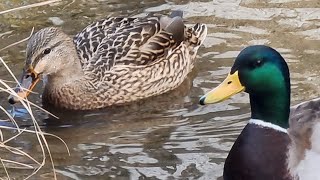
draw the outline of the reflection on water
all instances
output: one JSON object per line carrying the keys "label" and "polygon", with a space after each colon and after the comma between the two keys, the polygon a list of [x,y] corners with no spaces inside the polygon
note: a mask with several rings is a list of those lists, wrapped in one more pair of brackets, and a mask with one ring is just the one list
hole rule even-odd
{"label": "reflection on water", "polygon": [[[293,103],[319,96],[319,84],[318,75],[320,66],[318,62],[320,34],[318,28],[320,24],[320,10],[317,0],[304,1],[300,0],[270,0],[266,1],[252,0],[185,1],[169,0],[122,1],[114,0],[108,1],[84,0],[70,1],[2,15],[0,19],[0,48],[28,36],[32,27],[38,29],[55,24],[62,27],[68,34],[73,35],[91,22],[109,16],[141,16],[151,12],[168,13],[172,10],[179,9],[184,10],[188,25],[198,22],[209,24],[208,37],[199,51],[198,62],[195,68],[183,85],[174,91],[157,97],[153,97],[124,107],[115,107],[93,112],[64,112],[51,110],[61,119],[55,119],[36,109],[35,114],[45,131],[58,135],[65,140],[71,151],[71,157],[66,154],[62,142],[49,136],[48,139],[58,174],[59,179],[184,179],[190,177],[201,179],[221,179],[224,160],[235,139],[245,125],[250,114],[247,94],[240,94],[218,105],[200,106],[197,103],[200,96],[221,82],[229,71],[234,59],[243,47],[254,44],[269,44],[282,53],[289,64],[292,79]],[[25,45],[24,43],[0,53],[15,73],[19,75],[24,62]],[[30,155],[37,157],[39,153],[39,147],[34,145],[34,139],[25,136],[14,141],[18,145],[23,146]],[[19,0],[0,3],[1,10],[41,1],[39,0]],[[49,164],[34,179],[52,179],[52,174]],[[28,174],[28,170],[10,170],[11,176],[18,179]],[[6,100],[7,94],[0,93],[0,103],[9,109]],[[4,69],[0,68],[0,78],[11,79]],[[33,95],[30,100],[41,105],[40,95]],[[19,117],[21,123],[28,125],[27,117]],[[0,170],[0,178],[5,176],[4,171]],[[1,114],[0,119],[5,118],[5,114]]]}

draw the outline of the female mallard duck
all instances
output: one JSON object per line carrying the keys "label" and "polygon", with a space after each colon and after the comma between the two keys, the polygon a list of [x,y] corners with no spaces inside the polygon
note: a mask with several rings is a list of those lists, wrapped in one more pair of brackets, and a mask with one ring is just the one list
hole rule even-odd
{"label": "female mallard duck", "polygon": [[[235,142],[225,162],[223,175],[225,180],[253,180],[290,179],[312,177],[311,179],[320,179],[320,165],[312,166],[318,163],[320,159],[320,126],[319,109],[320,101],[308,102],[301,105],[292,112],[290,119],[290,127],[288,131],[290,110],[290,80],[288,67],[282,56],[275,50],[269,47],[260,45],[261,46],[253,46],[243,49],[236,59],[227,78],[216,88],[209,92],[200,99],[201,105],[220,102],[228,98],[237,93],[244,91],[249,93],[251,109],[251,118]],[[314,162],[311,157],[317,157]]]}
{"label": "female mallard duck", "polygon": [[295,108],[291,110],[292,112],[290,118],[288,133],[292,141],[289,149],[288,158],[288,168],[293,176],[298,180],[320,180],[320,168],[319,164],[320,160],[320,99],[316,99],[309,102],[302,103]]}
{"label": "female mallard duck", "polygon": [[151,16],[143,18],[122,18],[118,17],[110,18],[96,22],[88,26],[72,39],[58,28],[51,27],[42,29],[33,35],[28,42],[26,52],[26,63],[21,82],[22,88],[18,88],[18,97],[10,97],[9,102],[14,103],[26,97],[42,76],[45,84],[43,96],[43,102],[61,108],[77,110],[87,110],[107,107],[113,105],[126,103],[164,93],[178,87],[185,79],[193,67],[196,54],[199,47],[204,41],[207,31],[206,25],[198,24],[191,28],[184,27],[182,13],[174,11],[170,17],[160,16]]}

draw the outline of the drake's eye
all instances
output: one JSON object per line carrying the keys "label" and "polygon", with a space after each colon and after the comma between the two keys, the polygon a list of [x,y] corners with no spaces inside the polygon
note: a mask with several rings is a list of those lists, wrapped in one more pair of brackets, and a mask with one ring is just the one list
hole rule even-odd
{"label": "drake's eye", "polygon": [[253,69],[254,68],[260,67],[263,63],[263,61],[262,60],[258,60],[256,61],[252,64]]}
{"label": "drake's eye", "polygon": [[52,49],[48,48],[44,50],[43,53],[44,54],[48,54],[52,51],[50,50]]}
{"label": "drake's eye", "polygon": [[259,60],[256,62],[256,66],[261,66],[262,62],[263,61]]}

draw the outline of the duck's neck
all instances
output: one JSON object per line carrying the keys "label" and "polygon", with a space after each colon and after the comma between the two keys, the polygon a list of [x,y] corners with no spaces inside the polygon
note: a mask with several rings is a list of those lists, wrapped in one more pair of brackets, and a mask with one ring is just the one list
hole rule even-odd
{"label": "duck's neck", "polygon": [[62,54],[60,58],[62,58],[66,60],[60,62],[62,63],[57,65],[62,68],[59,68],[59,70],[52,74],[48,74],[48,84],[55,84],[55,86],[63,85],[69,83],[71,83],[76,80],[80,79],[84,76],[84,72],[80,62],[80,60],[77,54],[77,52],[72,41],[71,40],[66,42],[67,43],[66,48],[68,48],[68,53],[66,53]]}
{"label": "duck's neck", "polygon": [[88,83],[82,70],[77,69],[78,67],[75,66],[75,69],[60,73],[65,73],[64,75],[50,76],[47,77],[47,80],[42,97],[44,105],[53,106],[57,108],[70,109],[78,110],[76,109],[90,109],[86,107],[85,108],[84,104],[89,101],[96,101],[96,100],[92,93],[88,93]]}
{"label": "duck's neck", "polygon": [[44,83],[45,87],[44,89],[43,98],[44,102],[55,105],[56,106],[62,103],[69,103],[72,101],[85,91],[84,90],[85,86],[82,84],[85,84],[85,75],[81,65],[80,60],[75,49],[71,47],[67,56],[62,58],[68,59],[64,63],[59,65],[61,68],[56,72],[52,74],[46,75],[44,78]]}
{"label": "duck's neck", "polygon": [[261,95],[255,94],[250,94],[250,102],[252,115],[251,116],[252,119],[259,119],[282,127],[283,128],[288,128],[288,120],[290,112],[290,88],[288,89],[284,87],[284,88],[276,91],[268,96],[268,94]]}
{"label": "duck's neck", "polygon": [[57,85],[62,85],[67,83],[71,83],[84,77],[84,73],[79,60],[77,62],[76,59],[72,65],[65,65],[65,68],[56,73],[52,75],[48,75],[48,81],[50,81],[49,83]]}

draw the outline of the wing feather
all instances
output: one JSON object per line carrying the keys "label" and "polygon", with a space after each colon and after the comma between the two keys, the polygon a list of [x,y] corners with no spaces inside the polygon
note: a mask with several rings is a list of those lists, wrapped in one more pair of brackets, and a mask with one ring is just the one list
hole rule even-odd
{"label": "wing feather", "polygon": [[[174,32],[168,32],[161,21],[161,17],[135,18],[121,18],[118,17],[114,18],[110,18],[91,24],[74,37],[74,42],[83,67],[86,70],[96,73],[110,70],[113,66],[120,65],[128,65],[135,66],[148,64],[164,57],[168,54],[168,52],[174,48],[179,44],[174,37]],[[181,28],[185,29],[183,23]]]}

